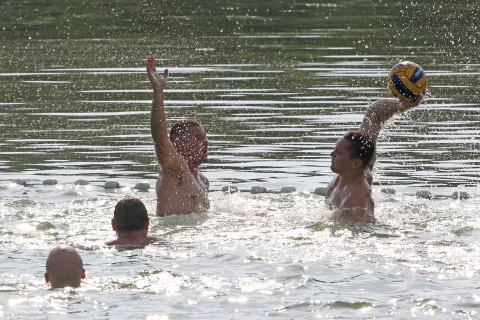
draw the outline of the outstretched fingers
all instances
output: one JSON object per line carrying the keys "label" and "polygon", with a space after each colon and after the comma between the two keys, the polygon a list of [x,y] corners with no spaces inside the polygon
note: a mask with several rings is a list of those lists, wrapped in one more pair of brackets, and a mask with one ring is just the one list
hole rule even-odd
{"label": "outstretched fingers", "polygon": [[425,94],[421,93],[416,97],[416,99],[412,101],[402,101],[403,107],[404,105],[405,110],[408,110],[417,106],[420,104],[424,97],[424,95]]}
{"label": "outstretched fingers", "polygon": [[169,73],[167,68],[166,70],[165,68],[164,72],[163,77],[165,81],[165,83],[167,82]]}
{"label": "outstretched fingers", "polygon": [[146,66],[149,79],[155,91],[156,90],[163,90],[167,82],[168,76],[168,69],[164,69],[163,77],[159,75],[158,75],[155,64],[155,60],[154,56],[150,56],[147,60]]}
{"label": "outstretched fingers", "polygon": [[152,56],[148,58],[147,63],[147,71],[149,72],[154,71],[152,72],[156,72],[155,59],[155,58],[156,57]]}

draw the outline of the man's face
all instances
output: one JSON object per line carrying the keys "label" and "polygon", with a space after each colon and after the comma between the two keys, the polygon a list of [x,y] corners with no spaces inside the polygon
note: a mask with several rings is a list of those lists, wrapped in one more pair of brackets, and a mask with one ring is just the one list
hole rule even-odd
{"label": "man's face", "polygon": [[360,159],[351,159],[350,154],[348,147],[350,147],[350,142],[346,139],[342,137],[342,138],[337,141],[335,148],[330,154],[332,158],[331,166],[331,170],[336,173],[339,174],[343,172],[347,171],[354,167],[355,167],[355,162]]}
{"label": "man's face", "polygon": [[185,157],[187,161],[200,164],[206,161],[208,156],[208,145],[209,143],[204,130],[201,126],[193,126],[189,128],[188,127],[187,131],[176,139],[175,144],[177,150],[181,155]]}

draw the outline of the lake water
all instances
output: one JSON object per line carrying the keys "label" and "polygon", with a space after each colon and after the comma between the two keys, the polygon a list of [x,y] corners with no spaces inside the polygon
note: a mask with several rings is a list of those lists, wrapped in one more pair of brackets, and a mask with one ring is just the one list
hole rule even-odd
{"label": "lake water", "polygon": [[[478,145],[480,63],[478,53],[480,4],[444,0],[411,2],[353,0],[340,2],[254,1],[173,2],[157,1],[78,1],[0,1],[2,20],[0,27],[0,317],[11,319],[257,319],[270,317],[284,319],[411,319],[479,319],[480,301],[480,205]],[[378,223],[374,225],[339,225],[330,220],[321,195],[312,194],[315,187],[326,186],[332,178],[329,155],[337,139],[347,130],[358,128],[368,104],[388,94],[385,80],[389,69],[400,60],[414,60],[426,70],[430,87],[426,101],[416,109],[387,123],[380,136],[373,192]],[[199,118],[208,132],[210,143],[209,162],[201,166],[211,185],[211,208],[207,213],[184,216],[155,217],[155,192],[134,190],[135,183],[147,182],[154,187],[157,172],[149,125],[151,92],[144,66],[147,56],[156,55],[159,68],[169,67],[171,77],[165,94],[168,120]],[[115,236],[109,225],[115,203],[126,195],[139,196],[146,204],[151,216],[151,235],[166,239],[167,245],[121,251],[102,245]],[[49,291],[43,279],[48,250],[59,244],[70,244],[80,251],[88,275],[80,289]],[[263,186],[273,192],[254,195],[247,192],[226,195],[220,190],[230,184],[245,192],[253,186]],[[437,196],[433,201],[413,196],[419,189],[427,189]],[[449,196],[455,191],[468,191],[469,199],[456,201]],[[121,189],[106,190],[103,186],[108,179],[120,182]],[[279,195],[277,191],[286,186],[296,187],[297,193]],[[397,190],[392,196],[380,192],[385,186]],[[59,180],[57,185],[41,185],[46,178]],[[73,185],[78,178],[90,181],[88,186]],[[12,179],[27,179],[27,186],[12,183]]]}

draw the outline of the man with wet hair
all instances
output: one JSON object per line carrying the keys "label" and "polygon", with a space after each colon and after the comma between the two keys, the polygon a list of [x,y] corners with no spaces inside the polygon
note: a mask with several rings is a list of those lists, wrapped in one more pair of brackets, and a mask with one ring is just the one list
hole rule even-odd
{"label": "man with wet hair", "polygon": [[81,257],[74,248],[64,245],[60,245],[51,250],[47,258],[46,265],[45,281],[50,283],[52,288],[58,288],[71,287],[76,288],[81,286],[81,279],[85,279],[85,271]]}
{"label": "man with wet hair", "polygon": [[147,209],[141,200],[133,197],[126,197],[117,203],[114,210],[114,217],[111,221],[112,229],[117,233],[117,239],[106,243],[106,245],[126,245],[143,247],[154,242],[159,241],[159,239],[148,236],[149,224],[149,219]]}
{"label": "man with wet hair", "polygon": [[185,214],[201,212],[209,208],[208,190],[209,182],[204,175],[199,172],[198,166],[207,160],[208,152],[208,142],[205,131],[199,122],[193,121],[183,121],[174,125],[168,135],[167,122],[164,106],[163,90],[168,80],[168,69],[164,70],[163,77],[157,74],[154,56],[147,60],[147,72],[153,88],[153,93],[151,117],[151,131],[158,163],[161,172],[156,184],[157,204],[156,214],[162,216],[173,214]]}
{"label": "man with wet hair", "polygon": [[371,193],[372,177],[371,172],[376,159],[376,141],[383,124],[395,114],[404,112],[420,104],[424,93],[412,102],[401,101],[395,98],[378,100],[369,107],[365,114],[359,131],[350,131],[337,141],[335,148],[331,153],[331,169],[336,174],[327,189],[325,199],[328,206],[334,211],[334,218],[349,220],[357,222],[374,222],[374,203]]}

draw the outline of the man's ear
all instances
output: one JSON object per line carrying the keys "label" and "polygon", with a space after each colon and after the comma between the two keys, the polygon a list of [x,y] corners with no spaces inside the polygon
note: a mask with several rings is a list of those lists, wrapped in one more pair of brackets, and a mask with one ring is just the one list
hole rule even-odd
{"label": "man's ear", "polygon": [[85,279],[86,275],[85,270],[86,269],[82,268],[81,279]]}
{"label": "man's ear", "polygon": [[50,282],[50,277],[49,279],[48,273],[45,272],[44,278],[45,276],[45,281],[46,283]]}
{"label": "man's ear", "polygon": [[360,159],[356,159],[354,163],[354,166],[357,168],[362,167],[363,163],[364,162]]}
{"label": "man's ear", "polygon": [[147,220],[145,224],[145,229],[148,235],[149,226],[149,223],[150,221],[148,217]]}
{"label": "man's ear", "polygon": [[112,228],[115,232],[117,229],[117,227],[115,222],[113,218],[111,221],[111,224]]}
{"label": "man's ear", "polygon": [[180,138],[179,136],[175,136],[177,137],[173,138],[173,140],[171,140],[172,143],[175,149],[178,148]]}

